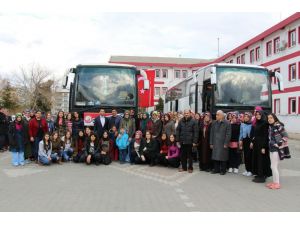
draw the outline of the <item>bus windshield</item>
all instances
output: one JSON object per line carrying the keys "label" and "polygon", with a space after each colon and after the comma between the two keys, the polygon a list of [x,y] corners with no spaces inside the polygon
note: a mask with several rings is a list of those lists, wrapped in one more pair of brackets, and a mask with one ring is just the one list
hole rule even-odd
{"label": "bus windshield", "polygon": [[75,93],[75,105],[80,106],[100,106],[104,105],[111,106],[134,106],[136,99],[135,74],[135,70],[130,68],[108,67],[77,67],[77,78],[75,78],[77,82]]}
{"label": "bus windshield", "polygon": [[270,102],[269,89],[270,87],[269,82],[269,78],[266,70],[254,68],[226,67],[217,67],[217,82],[215,94],[215,100],[216,106],[256,106],[271,107]]}

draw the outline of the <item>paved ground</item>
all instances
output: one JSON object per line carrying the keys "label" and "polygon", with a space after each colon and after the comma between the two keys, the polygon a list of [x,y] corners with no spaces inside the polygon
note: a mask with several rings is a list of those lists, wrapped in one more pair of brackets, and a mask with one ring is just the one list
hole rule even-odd
{"label": "paved ground", "polygon": [[53,165],[49,167],[45,167],[34,164],[29,164],[21,168],[15,168],[10,165],[10,156],[8,152],[0,153],[0,211],[124,211],[258,211],[300,211],[300,141],[290,140],[292,159],[281,162],[281,176],[282,190],[270,190],[264,187],[264,184],[255,184],[248,178],[241,175],[229,174],[221,176],[195,170],[194,174],[180,173],[173,169],[158,167],[122,165],[115,163],[109,166],[87,166],[83,164],[66,163],[62,165]]}

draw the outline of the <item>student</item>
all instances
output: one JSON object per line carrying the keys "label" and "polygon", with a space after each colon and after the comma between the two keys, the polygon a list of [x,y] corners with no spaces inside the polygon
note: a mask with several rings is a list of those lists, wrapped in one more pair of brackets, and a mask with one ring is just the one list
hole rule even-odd
{"label": "student", "polygon": [[152,138],[152,133],[151,135],[150,131],[146,131],[145,146],[143,150],[143,155],[145,156],[147,163],[149,163],[150,166],[154,166],[157,162],[158,155],[159,153],[159,149],[157,145],[157,141],[156,140]]}
{"label": "student", "polygon": [[64,161],[70,161],[72,160],[72,156],[74,151],[74,144],[72,139],[71,132],[69,131],[67,131],[65,135],[62,139],[63,143],[63,150],[62,157]]}
{"label": "student", "polygon": [[52,153],[57,155],[57,161],[60,165],[62,161],[63,147],[63,143],[61,139],[60,139],[57,131],[55,131],[52,135],[51,141],[52,143]]}
{"label": "student", "polygon": [[162,133],[159,147],[160,147],[160,151],[158,155],[158,160],[159,164],[166,166],[168,166],[168,159],[167,161],[166,157],[168,154],[168,144],[167,135],[166,133]]}
{"label": "student", "polygon": [[13,166],[19,166],[19,165],[23,166],[25,164],[24,160],[25,162],[24,156],[25,146],[28,142],[28,128],[27,123],[23,121],[21,113],[17,113],[15,119],[9,126],[8,132],[9,146],[10,146],[9,150],[11,151],[12,155],[12,162]]}
{"label": "student", "polygon": [[91,133],[91,134],[87,141],[86,142],[85,149],[85,153],[86,159],[85,160],[87,165],[89,165],[92,163],[96,164],[94,165],[99,165],[100,163],[100,159],[99,146],[98,142],[99,143],[97,139],[97,135],[95,133]]}
{"label": "student", "polygon": [[53,120],[52,119],[51,113],[47,113],[46,118],[47,123],[48,127],[48,131],[50,135],[52,135],[55,129]]}
{"label": "student", "polygon": [[250,112],[245,112],[244,117],[244,121],[241,125],[240,129],[239,144],[239,148],[243,150],[244,159],[245,167],[246,171],[242,174],[245,176],[252,176],[252,150],[250,149],[251,137],[252,121],[251,123],[252,115]]}
{"label": "student", "polygon": [[169,114],[166,114],[162,117],[164,117],[163,130],[164,134],[165,132],[168,138],[169,138],[171,134],[175,134],[176,130],[175,129],[175,124],[174,120],[171,120],[171,118]]}
{"label": "student", "polygon": [[168,165],[172,167],[177,168],[180,166],[180,151],[176,143],[175,139],[175,135],[173,134],[171,134],[169,138],[168,155],[167,154],[166,158],[168,161]]}
{"label": "student", "polygon": [[263,111],[256,111],[255,116],[255,123],[252,128],[251,133],[251,141],[250,148],[252,149],[253,153],[253,174],[257,176],[251,181],[258,183],[264,183],[266,178],[272,175],[272,172],[270,168],[270,158],[268,146],[269,146],[268,133],[269,125],[265,118],[264,113]]}
{"label": "student", "polygon": [[65,120],[66,126],[66,131],[69,131],[72,135],[72,130],[73,122],[72,113],[68,112],[70,113],[67,113],[66,122]]}
{"label": "student", "polygon": [[57,156],[56,154],[52,154],[52,144],[51,142],[49,133],[45,133],[43,138],[42,141],[39,142],[39,146],[38,157],[39,163],[41,163],[43,165],[49,165],[52,163],[52,159],[53,161],[57,160]]}
{"label": "student", "polygon": [[102,138],[101,138],[99,143],[100,149],[100,163],[103,163],[105,165],[109,165],[111,162],[112,161],[111,156],[111,152],[113,148],[113,143],[109,138],[109,136],[108,131],[104,131],[103,134]]}
{"label": "student", "polygon": [[83,120],[79,117],[79,113],[77,112],[75,112],[73,113],[74,117],[72,123],[72,138],[75,140],[78,136],[79,131],[85,130],[84,129],[84,124]]}
{"label": "student", "polygon": [[84,134],[85,138],[85,140],[89,140],[88,139],[90,136],[92,132],[91,128],[90,127],[86,127],[85,130]]}
{"label": "student", "polygon": [[79,129],[77,138],[75,140],[75,147],[73,155],[73,160],[75,163],[84,162],[84,152],[85,138],[83,130],[80,130]]}
{"label": "student", "polygon": [[64,112],[63,111],[59,111],[57,115],[57,116],[55,124],[55,129],[58,133],[60,138],[64,137],[66,132],[66,124],[64,116]]}
{"label": "student", "polygon": [[211,114],[207,111],[204,115],[203,121],[200,125],[199,140],[198,146],[199,162],[199,167],[200,171],[204,171],[209,172],[213,169],[212,152],[209,141],[210,141],[210,134],[212,121]]}
{"label": "student", "polygon": [[141,131],[143,135],[144,138],[145,136],[145,134],[147,130],[147,126],[149,119],[149,115],[146,111],[146,113],[144,113],[143,112],[142,117],[139,123],[141,124],[139,126]]}
{"label": "student", "polygon": [[109,137],[113,144],[113,147],[111,153],[111,159],[117,161],[119,156],[119,154],[118,149],[116,144],[116,140],[118,136],[118,131],[116,126],[114,124],[111,129],[109,131]]}
{"label": "student", "polygon": [[136,130],[135,136],[130,143],[129,147],[130,151],[130,160],[131,164],[141,164],[145,162],[146,161],[144,156],[143,153],[143,149],[145,146],[145,141],[143,137],[141,136],[143,135],[141,131],[139,129],[137,132]]}
{"label": "student", "polygon": [[228,159],[229,168],[228,172],[238,174],[241,161],[241,155],[239,147],[239,142],[240,128],[240,124],[238,118],[238,113],[233,112],[231,118],[231,137],[228,148],[229,154],[229,161]]}
{"label": "student", "polygon": [[281,155],[284,148],[288,151],[287,139],[288,141],[288,136],[286,130],[285,132],[284,124],[281,122],[279,120],[275,114],[272,113],[268,115],[269,131],[269,148],[270,152],[271,166],[273,178],[273,182],[267,184],[267,187],[271,189],[280,189],[279,172],[278,168],[280,160],[282,160],[285,158],[290,158],[289,152],[289,150],[287,155]]}
{"label": "student", "polygon": [[127,153],[127,149],[129,144],[129,137],[125,130],[125,128],[121,126],[120,131],[120,133],[117,138],[116,143],[118,147],[119,151],[120,159],[120,163],[123,164],[125,163]]}

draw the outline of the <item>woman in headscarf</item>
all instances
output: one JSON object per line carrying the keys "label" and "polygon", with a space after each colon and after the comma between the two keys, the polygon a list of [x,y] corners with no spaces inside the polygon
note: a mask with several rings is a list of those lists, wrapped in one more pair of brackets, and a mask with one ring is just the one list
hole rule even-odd
{"label": "woman in headscarf", "polygon": [[24,154],[25,146],[28,142],[29,138],[28,137],[28,124],[23,121],[21,113],[17,113],[15,119],[16,120],[9,124],[8,135],[10,150],[12,154],[12,164],[15,166],[24,165]]}
{"label": "woman in headscarf", "polygon": [[130,143],[129,147],[130,153],[130,160],[131,164],[140,164],[146,161],[144,156],[143,153],[143,149],[145,146],[145,141],[143,137],[142,138],[142,133],[139,129],[137,132],[136,130],[135,136]]}
{"label": "woman in headscarf", "polygon": [[142,114],[142,119],[140,121],[140,129],[142,133],[143,137],[145,137],[146,132],[147,128],[147,124],[149,119],[149,115],[147,112]]}
{"label": "woman in headscarf", "polygon": [[228,165],[229,163],[229,168],[228,172],[230,173],[235,172],[233,173],[238,174],[239,168],[241,161],[241,153],[239,147],[239,143],[240,127],[240,123],[238,117],[238,113],[234,112],[232,113],[231,124],[231,139],[229,145],[228,152],[229,150],[229,158]]}
{"label": "woman in headscarf", "polygon": [[209,144],[211,125],[212,121],[211,114],[207,111],[204,115],[203,123],[201,123],[199,131],[200,131],[199,136],[198,152],[199,156],[199,169],[202,171],[210,172],[213,168],[212,155],[212,151],[210,148],[210,142]]}
{"label": "woman in headscarf", "polygon": [[251,137],[252,121],[251,123],[252,115],[250,112],[245,112],[244,117],[244,121],[241,125],[240,130],[239,141],[239,148],[242,149],[244,157],[245,169],[247,170],[242,174],[245,176],[252,176],[252,150],[250,149]]}
{"label": "woman in headscarf", "polygon": [[255,114],[255,119],[256,121],[255,126],[252,127],[251,141],[250,148],[253,149],[253,164],[252,170],[253,168],[253,174],[256,175],[254,179],[253,178],[253,182],[260,183],[264,183],[266,178],[272,175],[272,173],[270,167],[270,161],[268,145],[269,144],[268,135],[268,128],[269,126],[264,116],[264,112],[262,111],[257,111]]}

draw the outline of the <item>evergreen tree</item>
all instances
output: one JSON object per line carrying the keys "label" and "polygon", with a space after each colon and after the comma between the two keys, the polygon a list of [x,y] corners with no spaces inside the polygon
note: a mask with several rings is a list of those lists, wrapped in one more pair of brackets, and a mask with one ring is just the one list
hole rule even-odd
{"label": "evergreen tree", "polygon": [[16,95],[15,89],[11,86],[9,81],[8,80],[1,92],[1,102],[0,100],[1,107],[8,109],[13,111],[17,109],[19,105],[18,104],[18,99]]}
{"label": "evergreen tree", "polygon": [[156,110],[163,112],[164,107],[164,103],[162,98],[160,97],[157,105],[156,106]]}

